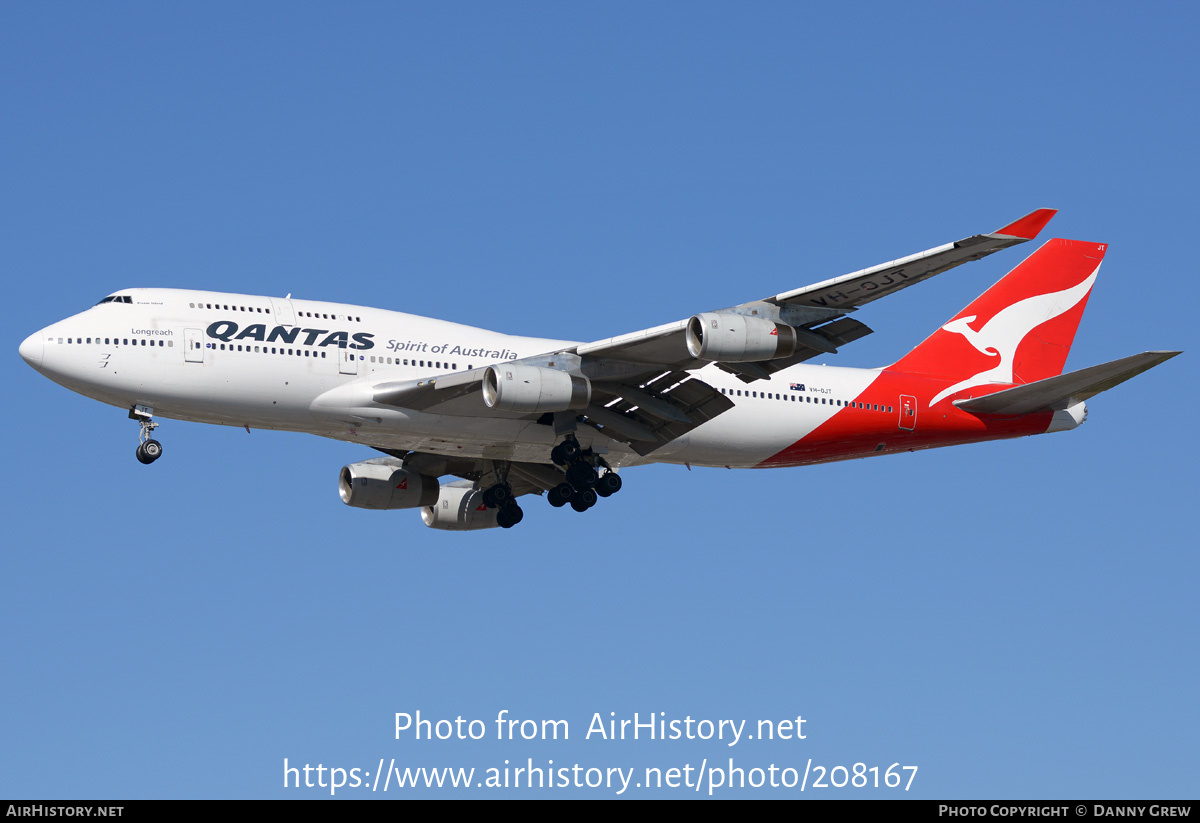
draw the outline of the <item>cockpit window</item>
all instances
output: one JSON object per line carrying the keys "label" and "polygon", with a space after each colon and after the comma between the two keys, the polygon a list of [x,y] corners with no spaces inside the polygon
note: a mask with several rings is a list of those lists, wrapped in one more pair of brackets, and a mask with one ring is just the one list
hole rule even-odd
{"label": "cockpit window", "polygon": [[132,302],[131,296],[125,295],[113,295],[104,298],[95,305],[114,302],[121,303],[131,304]]}

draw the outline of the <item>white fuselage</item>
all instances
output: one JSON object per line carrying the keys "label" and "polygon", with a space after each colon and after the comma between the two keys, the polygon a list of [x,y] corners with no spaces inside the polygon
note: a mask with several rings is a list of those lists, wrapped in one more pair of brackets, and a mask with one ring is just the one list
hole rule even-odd
{"label": "white fuselage", "polygon": [[[149,406],[155,416],[232,426],[304,432],[386,449],[545,463],[556,438],[552,428],[514,414],[509,419],[485,408],[479,394],[458,400],[451,413],[429,413],[371,403],[370,387],[381,382],[418,380],[573,347],[576,342],[514,336],[394,311],[325,302],[173,289],[132,289],[31,335],[21,346],[21,355],[43,374],[74,391],[118,407]],[[613,466],[658,462],[753,468],[810,433],[838,411],[834,398],[857,399],[879,375],[880,371],[800,365],[749,385],[711,365],[695,374],[730,397],[736,407],[643,458],[585,425],[577,434],[581,444],[606,452]],[[892,413],[879,417],[880,429],[896,431]]]}

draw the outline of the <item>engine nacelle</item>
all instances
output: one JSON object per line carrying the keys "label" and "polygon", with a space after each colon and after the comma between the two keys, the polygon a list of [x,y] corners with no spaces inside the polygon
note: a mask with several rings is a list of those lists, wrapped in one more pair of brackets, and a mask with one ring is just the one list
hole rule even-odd
{"label": "engine nacelle", "polygon": [[768,360],[792,356],[798,348],[796,331],[793,327],[762,318],[730,313],[711,313],[696,314],[688,322],[685,336],[688,352],[693,358],[721,362],[741,362]]}
{"label": "engine nacelle", "polygon": [[436,529],[454,531],[478,530],[498,527],[497,517],[499,510],[487,508],[483,501],[483,491],[469,486],[460,486],[448,485],[441,487],[440,496],[436,503],[421,510],[421,517],[426,526]]}
{"label": "engine nacelle", "polygon": [[366,461],[344,466],[339,474],[339,493],[343,502],[348,505],[361,508],[380,510],[412,508],[433,505],[437,502],[440,488],[437,479],[404,468],[397,463],[384,458],[379,461]]}
{"label": "engine nacelle", "polygon": [[508,363],[489,366],[484,375],[482,388],[484,401],[489,408],[523,412],[564,411],[570,409],[584,409],[589,405],[591,394],[590,382],[586,377],[576,376],[563,371],[534,366]]}

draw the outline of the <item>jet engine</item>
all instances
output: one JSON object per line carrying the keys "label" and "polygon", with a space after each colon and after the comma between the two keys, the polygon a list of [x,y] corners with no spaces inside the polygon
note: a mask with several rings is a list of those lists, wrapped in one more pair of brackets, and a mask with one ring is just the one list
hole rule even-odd
{"label": "jet engine", "polygon": [[421,517],[426,526],[439,530],[460,531],[485,529],[498,527],[497,517],[499,509],[487,507],[483,501],[483,491],[475,488],[471,485],[446,485],[441,487],[440,494],[436,503],[421,510]]}
{"label": "jet engine", "polygon": [[528,365],[505,363],[487,367],[482,383],[483,398],[489,408],[523,412],[564,411],[570,409],[585,409],[590,402],[591,392],[590,382],[586,377],[576,376],[563,371]]}
{"label": "jet engine", "polygon": [[381,458],[352,464],[342,467],[339,477],[339,492],[343,503],[354,507],[381,510],[410,508],[433,505],[438,501],[439,487],[437,479],[403,468],[399,462],[391,458]]}
{"label": "jet engine", "polygon": [[762,318],[730,313],[711,312],[695,315],[688,322],[685,335],[688,352],[693,358],[721,362],[740,362],[768,360],[789,357],[799,348],[794,327]]}

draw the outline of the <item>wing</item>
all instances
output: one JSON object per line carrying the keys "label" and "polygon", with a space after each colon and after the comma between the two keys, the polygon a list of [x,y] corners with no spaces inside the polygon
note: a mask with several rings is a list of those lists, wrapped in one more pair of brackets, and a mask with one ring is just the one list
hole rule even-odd
{"label": "wing", "polygon": [[[645,455],[733,407],[730,399],[691,373],[712,363],[749,383],[821,354],[833,354],[841,347],[872,332],[866,325],[847,315],[861,306],[967,262],[1035,238],[1057,211],[1041,208],[989,234],[982,234],[795,290],[721,310],[705,312],[677,322],[482,369],[421,380],[381,383],[372,387],[374,402],[439,413],[536,419],[557,426],[553,413],[562,412]],[[495,396],[506,379],[536,395],[528,386],[554,370],[583,380],[588,392],[562,390],[544,406],[484,402],[490,379]]]}
{"label": "wing", "polygon": [[[434,477],[452,475],[471,482],[477,487],[485,488],[497,482],[507,482],[514,497],[519,497],[528,494],[540,494],[553,488],[564,481],[562,472],[553,466],[543,464],[458,457],[418,452],[406,452],[383,448],[377,448],[383,453],[399,459],[404,468]],[[498,474],[498,462],[503,464],[503,474]]]}
{"label": "wing", "polygon": [[[841,346],[872,333],[865,324],[845,316],[861,306],[960,265],[1035,238],[1057,211],[1052,209],[1039,209],[989,234],[976,235],[929,250],[781,294],[715,312],[767,320],[790,326],[797,331],[795,351],[790,356],[733,362],[718,362],[719,366],[749,382],[822,354],[832,354]],[[578,346],[578,354],[668,365],[688,369],[708,364],[708,359],[698,363],[687,346],[687,331],[696,318]]]}

